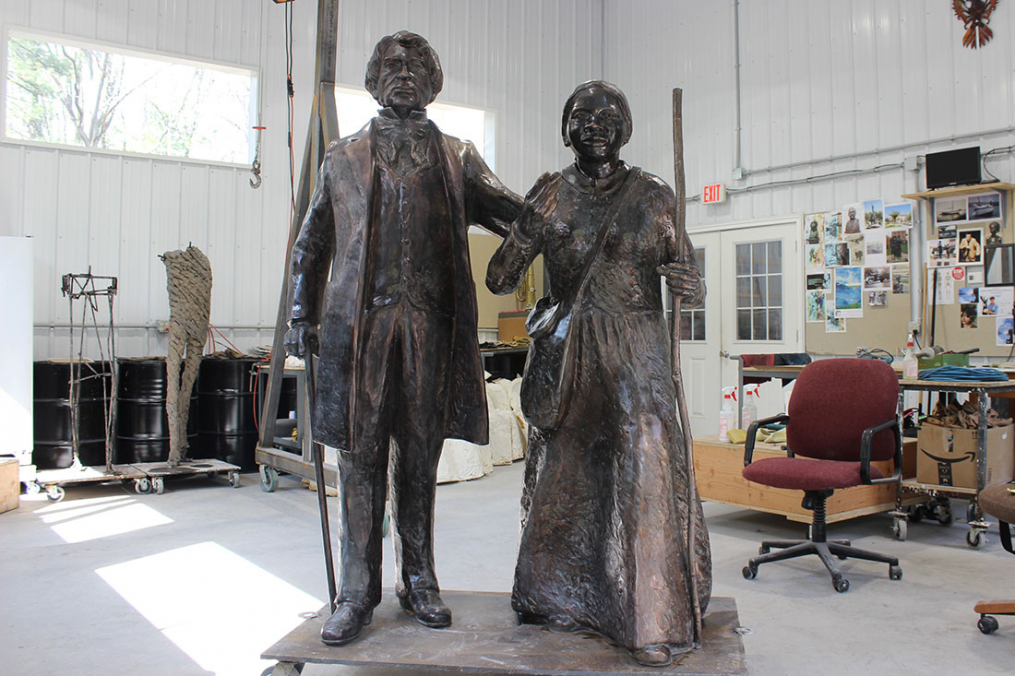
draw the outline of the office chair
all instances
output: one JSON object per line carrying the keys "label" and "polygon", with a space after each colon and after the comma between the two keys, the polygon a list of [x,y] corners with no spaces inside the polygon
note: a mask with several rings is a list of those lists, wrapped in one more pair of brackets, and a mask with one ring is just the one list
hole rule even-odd
{"label": "office chair", "polygon": [[[1004,549],[1014,554],[1010,524],[1015,522],[1015,483],[993,485],[984,489],[979,495],[979,504],[983,511],[998,518],[1001,542]],[[981,614],[977,626],[982,633],[989,634],[997,630],[998,626],[997,620],[987,613],[1002,615],[1015,615],[1015,600],[1004,600],[1002,601],[980,601],[974,607],[974,611]]]}
{"label": "office chair", "polygon": [[[896,413],[899,393],[898,377],[891,366],[881,361],[865,359],[829,359],[810,363],[800,373],[786,414],[753,422],[748,431],[742,475],[748,480],[771,487],[804,490],[802,506],[814,513],[808,541],[762,541],[758,556],[751,559],[743,571],[744,578],[755,579],[759,564],[817,554],[831,574],[834,589],[841,593],[848,591],[849,583],[842,575],[833,558],[856,558],[889,564],[889,575],[892,580],[901,580],[902,572],[897,558],[851,547],[848,540],[826,540],[826,501],[836,490],[855,486],[900,482],[902,472],[902,436]],[[767,458],[752,462],[758,428],[773,423],[787,423],[787,457]],[[887,477],[870,462],[894,459],[894,475]]]}

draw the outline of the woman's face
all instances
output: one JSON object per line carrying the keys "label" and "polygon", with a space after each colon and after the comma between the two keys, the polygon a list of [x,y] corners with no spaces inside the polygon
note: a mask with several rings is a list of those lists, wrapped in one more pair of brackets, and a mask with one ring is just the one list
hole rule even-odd
{"label": "woman's face", "polygon": [[626,143],[626,123],[620,107],[612,95],[599,87],[589,87],[581,92],[576,98],[568,119],[567,132],[569,144],[578,158],[596,161],[615,160],[619,155],[620,148]]}

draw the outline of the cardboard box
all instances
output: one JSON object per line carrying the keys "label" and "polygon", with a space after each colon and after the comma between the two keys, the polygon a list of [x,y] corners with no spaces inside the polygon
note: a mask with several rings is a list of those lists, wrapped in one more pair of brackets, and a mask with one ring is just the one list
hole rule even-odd
{"label": "cardboard box", "polygon": [[19,481],[19,464],[17,460],[13,458],[0,458],[0,513],[6,512],[16,509],[19,505],[20,484]]}
{"label": "cardboard box", "polygon": [[[978,449],[979,430],[923,425],[920,429],[918,439],[917,477],[919,483],[976,489],[976,457]],[[987,429],[986,486],[1012,480],[1015,467],[1015,426],[1008,426]]]}
{"label": "cardboard box", "polygon": [[500,342],[509,343],[521,338],[529,338],[525,328],[525,323],[529,313],[528,311],[518,311],[516,312],[500,312],[498,318],[498,339]]}

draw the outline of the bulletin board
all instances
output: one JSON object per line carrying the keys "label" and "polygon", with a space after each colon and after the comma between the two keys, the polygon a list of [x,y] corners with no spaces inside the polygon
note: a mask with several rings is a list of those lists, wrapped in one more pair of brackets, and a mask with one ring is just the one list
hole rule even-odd
{"label": "bulletin board", "polygon": [[918,203],[898,198],[890,199],[877,198],[845,205],[836,210],[805,215],[803,239],[805,255],[805,348],[809,353],[819,355],[854,355],[858,348],[880,348],[893,353],[905,346],[910,315],[910,302],[912,285],[910,244],[913,224]]}
{"label": "bulletin board", "polygon": [[[829,323],[816,323],[810,298],[805,298],[805,350],[816,355],[854,355],[858,347],[884,349],[897,355],[905,346],[911,312],[910,307],[912,284],[923,282],[922,344],[927,345],[930,335],[933,268],[937,267],[939,279],[952,281],[939,287],[934,344],[951,351],[979,348],[978,357],[1007,358],[1010,351],[1015,318],[999,325],[1002,304],[1006,302],[1010,312],[1014,287],[987,286],[985,259],[988,237],[993,244],[1014,244],[1010,194],[1015,185],[995,183],[903,195],[901,200],[866,200],[821,214],[821,225],[830,218],[833,224],[822,235],[839,235],[829,240],[839,248],[845,239],[856,240],[880,229],[887,234],[901,226],[913,229],[912,221],[921,220],[922,237],[908,237],[909,243],[922,238],[921,268],[910,265],[908,284],[894,284],[897,262],[885,261],[892,270],[892,283],[884,297],[868,302],[867,271],[883,262],[864,251],[860,264],[852,256],[860,247],[853,243],[847,266],[837,265],[824,269],[831,272],[828,313],[836,312],[835,288],[851,292],[842,320],[844,331],[837,333]],[[805,278],[816,274],[813,245],[805,244]],[[900,224],[897,204],[912,204],[911,221]],[[813,213],[804,216],[804,241],[813,240]],[[836,270],[845,267],[859,268],[858,274],[849,270],[836,286]],[[968,241],[977,240],[974,246],[961,246],[964,231],[971,231]],[[857,214],[847,236],[850,208]],[[969,309],[975,303],[977,315],[970,322]],[[995,261],[1002,260],[999,249],[993,251]],[[820,239],[823,253],[828,236]],[[1008,344],[999,344],[999,332]],[[895,252],[886,247],[889,260]],[[994,315],[986,308],[997,305]],[[992,283],[998,282],[995,266]],[[855,300],[857,286],[861,299]],[[922,208],[922,219],[915,219]],[[821,262],[841,263],[835,259]],[[814,288],[803,293],[814,294]]]}

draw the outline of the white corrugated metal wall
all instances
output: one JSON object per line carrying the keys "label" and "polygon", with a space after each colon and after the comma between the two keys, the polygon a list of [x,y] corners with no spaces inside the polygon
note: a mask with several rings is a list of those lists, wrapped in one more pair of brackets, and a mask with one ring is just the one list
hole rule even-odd
{"label": "white corrugated metal wall", "polygon": [[[696,195],[706,183],[725,182],[730,188],[759,187],[730,197],[723,205],[688,204],[688,222],[691,227],[836,208],[862,198],[893,197],[922,188],[922,174],[897,169],[795,185],[765,187],[761,184],[892,164],[930,152],[980,144],[983,151],[1012,145],[1015,122],[1012,49],[1015,32],[1015,9],[1000,4],[990,25],[996,36],[984,49],[972,50],[961,45],[963,28],[948,2],[851,0],[721,0],[713,2],[640,0],[605,0],[605,75],[631,97],[636,130],[626,154],[630,160],[672,181],[671,88],[684,89],[684,137],[688,195]],[[747,180],[734,181],[735,77],[734,4],[739,4],[742,117],[742,164]],[[1004,181],[1015,178],[1015,166],[1009,154],[990,158],[986,167]],[[960,135],[966,138],[931,144],[927,143]]]}
{"label": "white corrugated metal wall", "polygon": [[[265,0],[0,0],[0,23],[259,69],[262,76],[261,123],[268,127],[262,142],[263,187],[255,191],[248,186],[249,170],[198,162],[143,158],[0,142],[0,233],[35,237],[35,359],[68,356],[68,305],[60,293],[61,274],[86,271],[119,277],[120,291],[117,298],[118,354],[125,356],[166,354],[165,336],[154,331],[155,321],[169,318],[164,268],[156,255],[192,242],[207,253],[213,265],[212,322],[241,348],[270,343],[278,302],[288,225],[288,196],[283,9]],[[562,166],[567,156],[557,133],[560,107],[574,83],[600,74],[601,4],[596,0],[563,0],[549,3],[536,0],[441,0],[436,2],[344,0],[340,3],[339,84],[361,87],[366,62],[377,38],[403,28],[426,35],[440,56],[447,76],[441,100],[492,109],[497,117],[496,170],[511,188],[523,193],[542,169]],[[312,88],[316,1],[294,2],[295,157],[301,159]]]}
{"label": "white corrugated metal wall", "polygon": [[[688,205],[690,226],[828,209],[868,196],[891,197],[917,188],[917,174],[898,170],[770,188],[760,184],[893,163],[924,152],[978,144],[985,150],[1012,144],[1012,133],[981,134],[1015,125],[1011,56],[1015,11],[1002,4],[994,16],[995,40],[978,52],[961,47],[962,28],[947,4],[914,0],[740,0],[743,181],[733,181],[735,116],[733,0],[702,3],[689,0],[391,0],[343,0],[340,5],[339,84],[359,86],[370,49],[380,36],[404,27],[427,36],[440,55],[448,78],[441,100],[493,109],[497,121],[496,170],[509,186],[523,193],[540,172],[561,167],[570,159],[558,136],[560,107],[576,82],[603,75],[629,93],[635,117],[635,134],[624,157],[672,181],[670,90],[684,88],[685,152],[689,194],[720,180],[732,187],[760,186],[717,206]],[[194,242],[210,255],[215,273],[212,320],[242,347],[269,342],[277,304],[288,216],[282,10],[266,0],[0,0],[0,22],[261,69],[263,97],[263,189],[251,191],[246,169],[0,143],[2,233],[36,238],[36,358],[66,355],[67,307],[59,292],[59,275],[88,268],[121,277],[117,317],[121,330],[121,355],[164,354],[164,341],[149,325],[168,316],[164,271],[156,254]],[[300,158],[309,104],[316,2],[295,2],[296,154]],[[1014,177],[1012,157],[992,157],[987,167],[1004,181]],[[956,143],[925,143],[958,134],[973,135]]]}

